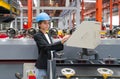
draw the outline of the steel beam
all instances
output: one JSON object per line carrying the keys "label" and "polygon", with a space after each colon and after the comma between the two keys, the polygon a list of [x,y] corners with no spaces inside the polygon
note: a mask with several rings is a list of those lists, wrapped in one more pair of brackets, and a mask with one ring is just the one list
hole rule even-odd
{"label": "steel beam", "polygon": [[20,29],[23,29],[23,9],[19,10],[21,11],[20,16]]}
{"label": "steel beam", "polygon": [[62,17],[52,17],[52,19],[62,19]]}
{"label": "steel beam", "polygon": [[40,6],[40,0],[37,0],[38,4],[37,2],[37,10],[36,8],[37,12],[36,14],[37,16],[40,12],[39,8]]}
{"label": "steel beam", "polygon": [[29,0],[28,3],[28,29],[32,27],[32,0]]}
{"label": "steel beam", "polygon": [[16,30],[18,26],[17,25],[17,16],[15,19],[15,28]]}
{"label": "steel beam", "polygon": [[112,12],[113,6],[113,2],[114,1],[110,0],[110,30],[112,30],[112,18],[113,10]]}
{"label": "steel beam", "polygon": [[119,21],[119,26],[120,24],[120,0],[118,0],[118,9]]}
{"label": "steel beam", "polygon": [[84,21],[84,0],[82,0],[81,6],[82,4],[81,8],[82,6],[81,13],[81,21]]}
{"label": "steel beam", "polygon": [[[53,17],[50,19],[63,19],[63,17]],[[28,19],[28,17],[22,17],[24,19]],[[17,17],[19,19],[21,19],[21,17]],[[35,17],[32,18],[35,19]]]}
{"label": "steel beam", "polygon": [[[77,10],[79,8],[73,7],[38,7],[40,8],[33,7],[33,9],[37,9],[46,10]],[[23,7],[21,8],[27,10],[29,8],[27,7]]]}
{"label": "steel beam", "polygon": [[81,3],[80,0],[77,0],[77,4],[76,8],[77,6],[76,15],[76,25],[77,27],[80,23],[80,6],[81,8],[80,3]]}

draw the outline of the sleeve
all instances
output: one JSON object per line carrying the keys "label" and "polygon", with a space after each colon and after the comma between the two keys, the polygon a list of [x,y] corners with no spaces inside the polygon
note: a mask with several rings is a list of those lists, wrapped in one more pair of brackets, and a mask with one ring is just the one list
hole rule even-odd
{"label": "sleeve", "polygon": [[37,44],[39,49],[43,49],[48,51],[52,51],[50,50],[54,51],[58,51],[63,50],[63,43],[62,45],[61,41],[51,44],[46,43],[46,41],[39,35],[34,35],[34,39]]}

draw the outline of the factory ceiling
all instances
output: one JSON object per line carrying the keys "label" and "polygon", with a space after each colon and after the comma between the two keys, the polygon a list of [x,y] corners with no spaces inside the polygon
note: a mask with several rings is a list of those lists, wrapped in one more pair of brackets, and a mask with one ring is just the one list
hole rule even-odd
{"label": "factory ceiling", "polygon": [[[56,7],[54,6],[59,7],[64,7],[66,3],[65,4],[66,0],[40,0],[40,6],[44,7],[45,6],[49,6]],[[84,0],[85,4],[84,2],[85,12],[86,12],[92,9],[95,9],[96,3],[95,4],[96,0]],[[56,11],[50,10],[44,10],[48,13],[52,15],[50,16],[59,16],[62,11],[63,10],[54,10]],[[20,0],[22,4],[22,5],[27,7],[27,1],[29,0]],[[103,0],[103,3],[108,2],[110,1],[108,0]],[[71,2],[75,0],[70,0]],[[35,6],[34,3],[33,6]],[[33,0],[33,1],[34,1],[35,0]],[[37,1],[38,0],[36,0],[36,1]],[[83,0],[81,0],[81,1],[82,1]]]}

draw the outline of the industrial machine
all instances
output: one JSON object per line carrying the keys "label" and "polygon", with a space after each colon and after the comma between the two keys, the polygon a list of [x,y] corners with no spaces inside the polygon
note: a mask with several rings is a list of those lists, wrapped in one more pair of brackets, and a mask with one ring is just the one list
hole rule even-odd
{"label": "industrial machine", "polygon": [[[75,28],[76,30],[72,34],[71,38],[66,42],[65,47],[63,51],[56,52],[56,58],[53,59],[48,61],[48,73],[50,74],[48,75],[48,79],[65,79],[68,78],[68,79],[103,79],[103,74],[100,73],[99,71],[99,69],[103,69],[103,70],[100,70],[101,71],[108,73],[108,74],[105,75],[106,77],[104,77],[105,78],[108,77],[108,79],[119,79],[120,77],[119,71],[120,71],[119,67],[120,67],[120,59],[119,60],[120,56],[118,52],[119,51],[119,46],[120,46],[119,40],[118,39],[106,39],[106,40],[102,40],[98,38],[101,36],[99,34],[98,32],[95,32],[96,29],[99,28],[99,23],[98,22],[92,22],[91,21],[87,23],[85,23],[85,25],[83,26],[81,25],[81,27],[78,28]],[[13,63],[13,66],[15,66],[15,64],[13,62],[21,63],[19,65],[21,65],[20,68],[17,69],[20,69],[18,72],[20,72],[20,74],[19,73],[16,73],[16,78],[21,78],[24,76],[19,74],[20,74],[23,74],[23,65],[21,65],[22,64],[27,62],[34,63],[38,55],[37,47],[33,39],[31,38],[33,34],[36,33],[36,30],[32,28],[31,29],[29,29],[29,34],[28,34],[28,30],[20,30],[19,34],[24,35],[23,38],[17,38],[18,34],[17,31],[14,29],[13,28],[9,28],[7,33],[8,33],[8,37],[9,37],[8,39],[0,39],[0,50],[2,51],[0,52],[0,60],[1,62],[8,62]],[[9,68],[9,71],[13,71],[15,68]],[[83,30],[83,29],[86,29],[88,25],[87,24],[89,24],[90,27],[89,26],[87,30]],[[98,24],[98,27],[96,29],[94,27],[96,27],[96,24]],[[74,37],[74,35],[79,34],[79,36],[76,37],[76,36]],[[94,25],[90,26],[91,25],[91,22],[93,24],[95,23],[95,26]],[[78,40],[73,41],[74,40],[74,38],[77,38]],[[93,40],[89,40],[93,38],[95,38]],[[107,71],[106,69],[109,69],[108,72]],[[92,43],[88,43],[88,41]],[[16,66],[16,68],[20,66]],[[81,42],[81,44],[78,43]],[[10,66],[5,64],[7,66]],[[109,70],[112,70],[109,72]],[[77,43],[78,45],[75,44]],[[16,72],[16,70],[15,71],[14,73]],[[81,38],[80,40],[79,38]],[[101,41],[101,43],[99,43]],[[74,43],[73,45],[72,43]],[[92,48],[91,50],[90,48]],[[113,73],[111,73],[112,71]],[[91,29],[92,26],[92,29]],[[79,31],[82,30],[82,31]],[[99,30],[96,30],[99,31]],[[55,31],[56,32],[56,30]],[[111,48],[112,47],[112,49]],[[7,50],[6,49],[7,48]],[[20,71],[21,70],[21,72]]]}
{"label": "industrial machine", "polygon": [[[103,25],[105,29],[105,30],[101,32],[101,37],[104,38],[120,38],[120,26],[118,25],[119,26],[115,25],[117,26],[113,25],[112,27],[113,27],[111,31],[110,29],[110,25],[108,24],[104,25]],[[102,35],[103,35],[103,36],[102,37]]]}
{"label": "industrial machine", "polygon": [[6,33],[9,37],[10,38],[15,38],[15,36],[17,33],[15,29],[11,28],[7,29]]}
{"label": "industrial machine", "polygon": [[[66,43],[67,46],[76,47],[79,49],[80,48],[83,50],[79,52],[79,58],[71,58],[71,59],[66,57],[54,58],[53,60],[49,60],[48,63],[48,79],[118,79],[120,78],[119,74],[120,68],[119,69],[120,65],[119,60],[118,58],[114,58],[110,56],[107,58],[99,58],[99,56],[100,52],[97,52],[95,48],[99,46],[100,42],[100,31],[99,29],[100,23],[93,21],[87,22],[89,21],[86,21],[82,23],[81,22],[80,27],[76,28],[75,33],[74,31],[72,35],[68,41]],[[94,57],[90,58],[90,57],[94,55]],[[79,36],[77,35],[75,34],[79,34]],[[92,30],[91,28],[92,26]],[[86,59],[85,57],[86,55]]]}
{"label": "industrial machine", "polygon": [[9,22],[15,19],[16,16],[20,14],[19,6],[18,1],[19,0],[0,0],[0,22]]}

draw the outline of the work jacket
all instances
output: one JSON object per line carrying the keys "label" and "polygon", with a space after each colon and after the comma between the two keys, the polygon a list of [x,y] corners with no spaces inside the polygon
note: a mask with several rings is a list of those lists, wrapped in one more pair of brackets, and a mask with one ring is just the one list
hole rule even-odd
{"label": "work jacket", "polygon": [[51,59],[51,51],[58,51],[63,50],[63,43],[62,45],[61,41],[54,43],[52,43],[51,37],[48,33],[48,35],[50,39],[51,43],[50,45],[44,34],[40,31],[34,35],[34,39],[38,48],[38,56],[35,66],[39,69],[47,69],[47,61]]}

